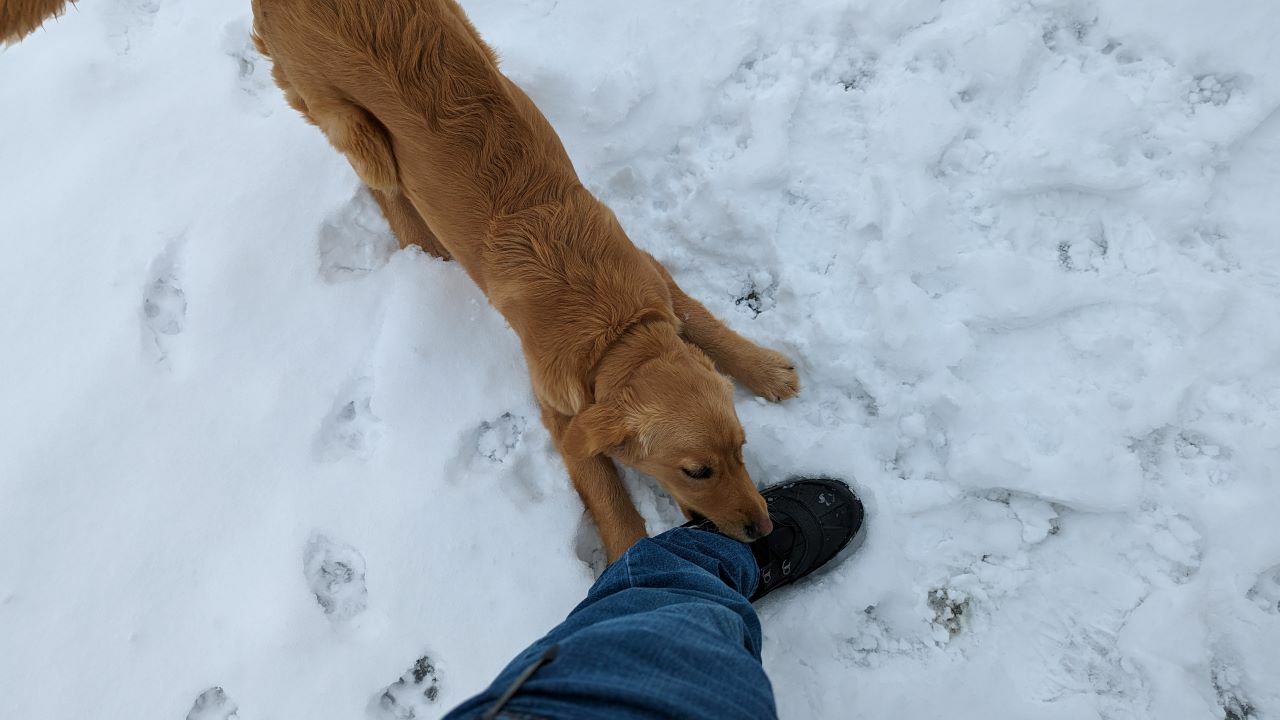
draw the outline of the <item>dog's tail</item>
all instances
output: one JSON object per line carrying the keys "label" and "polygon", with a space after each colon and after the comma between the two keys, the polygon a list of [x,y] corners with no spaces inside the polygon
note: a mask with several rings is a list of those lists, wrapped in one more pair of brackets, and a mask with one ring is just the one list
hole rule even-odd
{"label": "dog's tail", "polygon": [[10,44],[18,41],[41,26],[45,20],[63,14],[68,3],[73,3],[77,0],[0,0],[0,44]]}

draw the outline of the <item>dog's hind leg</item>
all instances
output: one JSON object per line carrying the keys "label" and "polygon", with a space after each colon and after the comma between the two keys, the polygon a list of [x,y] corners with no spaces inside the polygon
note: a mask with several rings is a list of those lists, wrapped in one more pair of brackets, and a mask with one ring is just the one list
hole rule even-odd
{"label": "dog's hind leg", "polygon": [[[272,77],[285,95],[287,102],[310,122],[324,129],[323,121],[335,130],[335,135],[326,134],[334,145],[344,152],[358,173],[364,179],[362,168],[376,167],[380,164],[391,166],[375,170],[375,174],[394,173],[394,160],[390,155],[390,146],[382,129],[369,114],[352,105],[342,106],[343,101],[337,100],[319,105],[321,110],[330,109],[329,117],[322,121],[290,80],[281,62],[277,58],[272,65]],[[402,247],[417,245],[430,254],[448,260],[452,257],[401,191],[397,182],[391,189],[366,182]],[[357,161],[358,147],[349,152],[335,140],[335,136],[347,142],[362,135],[367,139],[364,145],[366,150],[373,149],[373,158],[363,157]],[[252,37],[256,47],[265,57],[270,57],[269,49],[256,24]],[[342,127],[344,123],[362,125],[364,127]],[[385,183],[388,179],[381,176],[381,182]],[[255,2],[255,12],[259,12]]]}
{"label": "dog's hind leg", "polygon": [[682,323],[681,334],[687,340],[702,349],[721,371],[734,378],[757,395],[772,401],[780,401],[796,395],[799,390],[799,380],[793,364],[786,356],[750,341],[726,326],[699,302],[684,293],[661,263],[649,255],[651,262],[666,281],[672,301],[673,311]]}
{"label": "dog's hind leg", "polygon": [[[273,58],[272,75],[291,106],[322,131],[333,146],[345,155],[363,181],[374,190],[399,194],[396,163],[389,138],[385,129],[373,115],[358,105],[344,98],[342,94],[331,88],[306,88],[305,94],[290,78],[279,58]],[[258,50],[270,58],[269,47],[256,28],[252,37]]]}
{"label": "dog's hind leg", "polygon": [[[326,135],[335,146],[345,154],[363,180],[369,170],[380,184],[366,182],[402,247],[417,245],[436,257],[452,259],[449,253],[394,182],[394,160],[390,153],[390,146],[382,129],[368,113],[342,100],[334,100],[318,105],[321,112],[328,111],[328,115],[319,117],[290,80],[281,62],[275,58],[272,67],[272,77],[285,95],[287,102],[310,122],[324,129],[327,123]],[[271,54],[258,25],[262,17],[259,3],[255,2],[255,27],[252,38],[257,50],[268,58]],[[386,187],[389,172],[394,186]]]}
{"label": "dog's hind leg", "polygon": [[392,230],[402,247],[417,245],[430,255],[447,260],[453,259],[447,248],[442,244],[416,209],[404,194],[398,190],[390,192],[371,188],[371,192],[381,208]]}
{"label": "dog's hind leg", "polygon": [[388,134],[380,123],[369,111],[335,94],[326,93],[319,95],[308,93],[303,99],[308,117],[322,130],[332,145],[346,156],[360,178],[373,190],[399,194],[396,162]]}
{"label": "dog's hind leg", "polygon": [[272,60],[272,77],[285,96],[287,103],[311,122],[317,124],[308,111],[307,105],[288,77],[279,59],[273,58],[262,31],[263,16],[259,0],[254,0],[253,5],[254,21],[251,38],[255,47],[263,56]]}

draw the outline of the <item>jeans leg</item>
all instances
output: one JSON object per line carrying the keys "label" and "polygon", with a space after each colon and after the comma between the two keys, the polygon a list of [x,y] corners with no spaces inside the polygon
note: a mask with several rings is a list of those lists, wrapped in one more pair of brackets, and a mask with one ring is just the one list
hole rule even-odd
{"label": "jeans leg", "polygon": [[758,579],[756,563],[747,545],[714,533],[679,527],[656,537],[640,541],[605,571],[579,606],[561,624],[514,659],[488,689],[445,716],[449,720],[478,718],[552,645],[558,646],[557,658],[540,666],[504,707],[504,711],[548,718],[652,719],[674,717],[713,720],[753,720],[777,717],[772,689],[759,660],[762,641],[759,621],[747,597],[753,592]]}

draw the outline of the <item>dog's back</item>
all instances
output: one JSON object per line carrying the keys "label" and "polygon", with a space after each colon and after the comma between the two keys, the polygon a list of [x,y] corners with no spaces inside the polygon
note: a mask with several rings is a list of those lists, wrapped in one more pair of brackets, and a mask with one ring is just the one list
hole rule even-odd
{"label": "dog's back", "polygon": [[[500,73],[494,55],[453,0],[333,0],[319,4],[310,0],[255,0],[255,30],[278,70],[276,81],[289,88],[291,101],[323,129],[355,163],[362,176],[374,188],[398,185],[417,204],[433,230],[451,249],[489,218],[560,198],[579,183],[571,163],[552,128],[523,93]],[[356,142],[340,142],[353,117],[358,126]]]}
{"label": "dog's back", "polygon": [[255,31],[260,48],[273,58],[275,76],[292,104],[320,127],[372,189],[406,197],[452,256],[460,262],[521,337],[539,398],[572,416],[590,399],[586,385],[595,346],[614,329],[646,314],[674,321],[665,280],[627,237],[611,212],[582,186],[554,130],[529,99],[499,71],[495,56],[453,0],[255,0]]}

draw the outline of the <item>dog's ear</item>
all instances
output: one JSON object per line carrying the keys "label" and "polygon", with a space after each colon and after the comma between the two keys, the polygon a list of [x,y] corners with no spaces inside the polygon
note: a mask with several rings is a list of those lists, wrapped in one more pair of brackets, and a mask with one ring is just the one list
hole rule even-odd
{"label": "dog's ear", "polygon": [[571,419],[567,425],[561,441],[561,449],[568,455],[576,457],[588,457],[603,454],[624,444],[632,434],[620,408],[613,404],[598,403],[589,406]]}

